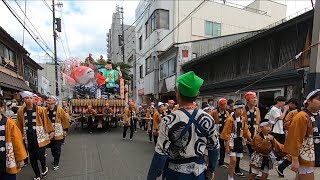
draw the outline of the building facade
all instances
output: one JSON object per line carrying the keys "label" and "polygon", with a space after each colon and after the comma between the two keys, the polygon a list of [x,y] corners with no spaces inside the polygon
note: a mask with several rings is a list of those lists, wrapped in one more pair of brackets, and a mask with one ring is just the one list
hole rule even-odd
{"label": "building facade", "polygon": [[[39,75],[37,76],[42,77],[38,79],[39,87],[39,92],[43,92],[46,95],[56,95],[56,89],[55,70],[55,64],[53,63],[41,63],[43,64],[39,64],[44,68],[40,71],[39,70]],[[64,83],[63,78],[61,74],[61,68],[58,64],[58,84],[59,96],[62,98],[68,97],[68,95],[66,95],[66,92],[68,92],[68,88],[66,85],[65,89],[63,83]]]}
{"label": "building facade", "polygon": [[[258,0],[246,7],[240,7],[208,1],[204,4],[200,1],[141,1],[136,9],[136,18],[137,22],[135,30],[136,34],[136,72],[134,75],[136,79],[136,98],[138,102],[147,102],[154,98],[159,99],[159,82],[161,74],[159,71],[160,67],[158,56],[162,53],[170,48],[173,44],[182,43],[203,39],[222,36],[239,33],[258,30],[285,17],[286,7],[287,6],[270,1]],[[177,59],[171,62],[174,73],[178,70]]]}
{"label": "building facade", "polygon": [[[19,91],[25,91],[23,90],[33,91],[27,84],[27,79],[24,79],[25,75],[25,71],[24,67],[26,63],[25,61],[32,60],[36,64],[29,56],[28,51],[21,46],[14,38],[1,27],[0,28],[0,98],[11,100],[9,99],[20,99]],[[38,64],[34,66],[39,66]]]}
{"label": "building facade", "polygon": [[[124,62],[123,61],[121,46],[122,27],[121,20],[121,13],[117,11],[112,15],[112,21],[111,28],[108,30],[107,35],[107,59],[109,59],[116,63],[120,62]],[[135,26],[125,25],[124,23],[124,29],[123,27],[124,33],[124,41],[125,49],[124,58],[125,63],[128,63],[129,57],[130,59],[132,54],[135,50],[135,34],[134,32]]]}
{"label": "building facade", "polygon": [[259,101],[258,105],[263,115],[267,112],[268,108],[274,103],[274,98],[280,95],[290,98],[298,98],[302,103],[307,76],[309,72],[310,60],[310,48],[312,36],[313,11],[309,11],[297,17],[266,30],[251,34],[222,47],[184,63],[182,66],[184,72],[192,70],[204,80],[204,84],[200,91],[201,95],[198,101],[205,101],[209,98],[213,97],[216,101],[221,97],[244,101],[244,94],[248,91],[253,91],[257,92]]}
{"label": "building facade", "polygon": [[34,93],[41,93],[41,91],[39,91],[38,80],[39,79],[38,75],[38,71],[43,69],[39,64],[34,61],[34,60],[27,56],[25,56],[24,59],[25,64],[24,65],[24,79],[27,83]]}

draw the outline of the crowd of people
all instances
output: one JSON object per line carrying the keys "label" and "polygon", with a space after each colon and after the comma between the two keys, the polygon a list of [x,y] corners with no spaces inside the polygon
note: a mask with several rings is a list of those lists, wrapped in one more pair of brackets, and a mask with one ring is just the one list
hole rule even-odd
{"label": "crowd of people", "polygon": [[[257,104],[257,94],[249,90],[244,96],[246,103],[224,98],[218,100],[215,107],[213,98],[203,104],[201,110],[196,102],[203,80],[191,71],[177,78],[176,103],[172,98],[166,102],[152,102],[148,105],[144,104],[137,106],[132,98],[123,112],[123,131],[122,138],[126,139],[128,129],[130,133],[129,137],[132,141],[138,127],[147,133],[146,140],[154,143],[155,150],[147,176],[147,180],[154,180],[161,176],[167,180],[192,179],[202,180],[215,178],[216,167],[229,169],[228,180],[233,180],[235,176],[245,177],[240,168],[240,161],[246,152],[250,157],[250,167],[248,179],[252,180],[259,176],[261,180],[266,180],[271,169],[275,168],[280,177],[284,177],[284,170],[291,165],[290,169],[295,172],[297,180],[313,180],[315,168],[320,166],[320,118],[319,114],[320,108],[320,89],[314,90],[307,95],[300,108],[297,99],[291,99],[287,101],[285,97],[281,96],[276,97],[274,104],[265,116],[261,114]],[[34,180],[39,180],[46,177],[49,169],[46,164],[46,149],[50,147],[53,158],[52,167],[54,171],[59,170],[59,162],[61,154],[61,148],[70,126],[70,109],[66,101],[62,101],[62,107],[58,106],[58,99],[54,96],[50,96],[43,100],[32,92],[24,91],[20,93],[24,103],[20,108],[15,101],[4,104],[4,100],[0,100],[0,179],[8,180],[15,179],[15,174],[30,162],[35,175]],[[110,128],[112,120],[116,115],[107,103],[103,110],[102,126],[106,127],[106,132]],[[88,106],[84,113],[88,115],[88,129],[92,134],[95,111],[92,107]],[[225,155],[229,155],[229,163],[225,162]]]}
{"label": "crowd of people", "polygon": [[[257,94],[250,91],[245,94],[246,103],[223,98],[219,99],[215,109],[213,99],[209,99],[208,103],[204,103],[199,110],[195,101],[199,93],[203,80],[192,72],[188,72],[177,79],[177,87],[176,96],[179,107],[168,114],[163,114],[161,121],[153,114],[153,132],[157,132],[155,151],[148,174],[148,180],[154,180],[161,175],[166,179],[213,179],[216,166],[229,169],[228,180],[233,180],[235,175],[245,177],[240,168],[240,162],[246,150],[250,158],[250,167],[248,179],[252,180],[258,177],[263,180],[267,180],[269,172],[275,166],[279,176],[284,178],[284,169],[291,165],[291,170],[295,172],[297,180],[311,180],[315,179],[314,175],[315,167],[320,167],[320,137],[318,129],[320,128],[320,89],[310,92],[300,108],[297,99],[291,99],[287,101],[285,97],[281,96],[276,97],[274,104],[264,117],[257,106]],[[225,154],[230,157],[229,162],[225,163]]]}
{"label": "crowd of people", "polygon": [[28,91],[20,92],[23,102],[21,107],[17,106],[18,102],[14,100],[5,104],[1,98],[0,103],[0,156],[0,180],[16,180],[16,175],[21,169],[30,163],[35,175],[34,180],[39,180],[46,177],[49,169],[46,163],[46,149],[49,148],[53,157],[52,168],[55,171],[59,169],[59,163],[62,149],[61,148],[67,135],[68,129],[70,125],[70,109],[67,105],[66,101],[62,101],[62,107],[58,106],[58,99],[54,96],[48,96],[45,100],[33,93]]}

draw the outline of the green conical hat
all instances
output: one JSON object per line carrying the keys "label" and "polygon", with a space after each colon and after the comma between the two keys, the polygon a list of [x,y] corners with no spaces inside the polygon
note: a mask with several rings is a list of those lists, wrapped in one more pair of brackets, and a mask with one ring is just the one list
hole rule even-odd
{"label": "green conical hat", "polygon": [[204,81],[204,80],[197,76],[193,71],[190,71],[182,75],[177,78],[177,88],[181,94],[187,97],[197,97],[200,89]]}

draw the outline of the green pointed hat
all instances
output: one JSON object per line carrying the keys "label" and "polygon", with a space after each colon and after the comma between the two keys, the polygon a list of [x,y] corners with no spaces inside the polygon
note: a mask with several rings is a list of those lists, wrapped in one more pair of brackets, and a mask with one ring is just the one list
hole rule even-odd
{"label": "green pointed hat", "polygon": [[181,94],[187,97],[197,97],[200,89],[204,81],[204,80],[197,76],[193,71],[190,71],[182,75],[177,78],[177,88]]}

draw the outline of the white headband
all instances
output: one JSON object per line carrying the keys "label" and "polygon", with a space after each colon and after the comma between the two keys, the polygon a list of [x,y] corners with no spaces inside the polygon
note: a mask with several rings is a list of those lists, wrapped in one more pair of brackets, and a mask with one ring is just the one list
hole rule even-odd
{"label": "white headband", "polygon": [[311,92],[307,95],[306,100],[308,100],[314,95],[319,92],[320,92],[320,89],[317,89]]}
{"label": "white headband", "polygon": [[261,122],[260,125],[261,127],[266,126],[270,124],[269,122]]}
{"label": "white headband", "polygon": [[243,105],[234,105],[234,109],[242,108],[246,107]]}

